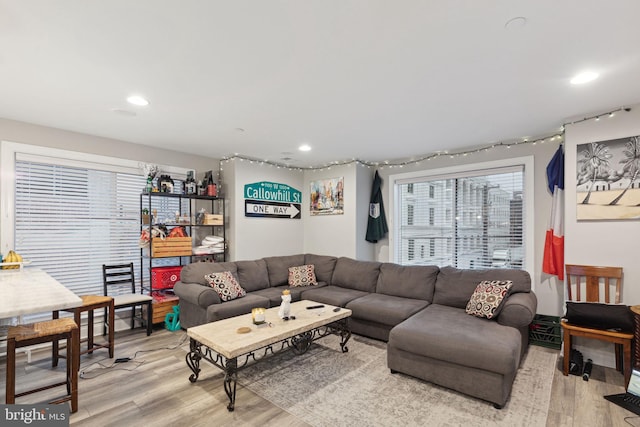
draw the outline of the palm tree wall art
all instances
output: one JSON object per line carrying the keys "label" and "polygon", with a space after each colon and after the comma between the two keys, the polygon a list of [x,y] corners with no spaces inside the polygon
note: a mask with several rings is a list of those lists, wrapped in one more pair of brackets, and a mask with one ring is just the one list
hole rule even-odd
{"label": "palm tree wall art", "polygon": [[577,187],[577,220],[630,219],[640,219],[640,136],[634,136],[611,140],[585,143],[577,146],[577,175],[576,179]]}

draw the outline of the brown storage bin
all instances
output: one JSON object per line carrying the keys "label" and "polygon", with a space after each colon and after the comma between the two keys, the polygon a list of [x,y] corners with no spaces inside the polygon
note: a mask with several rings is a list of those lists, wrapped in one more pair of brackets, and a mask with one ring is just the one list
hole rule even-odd
{"label": "brown storage bin", "polygon": [[160,239],[152,239],[151,243],[152,255],[154,257],[191,256],[192,252],[192,237],[170,237],[172,238]]}

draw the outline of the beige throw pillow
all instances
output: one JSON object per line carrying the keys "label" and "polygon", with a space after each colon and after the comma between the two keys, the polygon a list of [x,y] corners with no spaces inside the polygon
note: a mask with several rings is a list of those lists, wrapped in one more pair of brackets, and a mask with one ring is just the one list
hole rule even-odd
{"label": "beige throw pillow", "polygon": [[317,285],[317,281],[314,269],[315,269],[314,265],[301,265],[303,266],[291,267],[288,270],[288,282],[289,286],[296,287],[315,285]]}
{"label": "beige throw pillow", "polygon": [[466,307],[466,313],[477,317],[481,317],[491,319],[497,316],[501,308],[502,303],[508,294],[510,289],[513,285],[512,281],[482,281],[477,286]]}
{"label": "beige throw pillow", "polygon": [[205,278],[209,284],[218,294],[222,301],[228,301],[245,296],[246,292],[239,284],[232,273],[229,270],[224,272],[216,273],[205,275]]}

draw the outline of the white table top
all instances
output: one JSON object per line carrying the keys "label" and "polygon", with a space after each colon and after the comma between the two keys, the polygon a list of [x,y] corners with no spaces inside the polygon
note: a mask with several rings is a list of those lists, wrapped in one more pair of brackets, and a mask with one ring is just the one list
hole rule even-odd
{"label": "white table top", "polygon": [[26,267],[18,270],[0,270],[0,319],[12,317],[26,314],[37,313],[76,307],[82,304],[82,299],[41,269]]}
{"label": "white table top", "polygon": [[[307,306],[320,305],[316,302],[307,300],[291,303],[291,314],[296,318],[286,321],[278,316],[279,307],[273,307],[266,310],[265,317],[266,321],[271,323],[273,327],[265,326],[258,327],[252,323],[252,314],[248,314],[204,324],[187,329],[187,335],[225,357],[230,359],[299,334],[350,316],[351,310],[342,308],[337,313],[332,310],[336,307],[325,303],[323,308],[307,310]],[[237,332],[238,327],[251,327],[251,332],[242,334]]]}

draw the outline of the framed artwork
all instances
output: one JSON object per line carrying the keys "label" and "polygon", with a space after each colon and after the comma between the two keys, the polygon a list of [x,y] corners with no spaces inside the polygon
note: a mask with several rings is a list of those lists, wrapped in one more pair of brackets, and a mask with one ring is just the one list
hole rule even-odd
{"label": "framed artwork", "polygon": [[335,178],[312,181],[310,184],[310,215],[335,215],[344,213],[343,198],[343,193],[344,177]]}
{"label": "framed artwork", "polygon": [[577,220],[619,220],[640,219],[640,136],[634,136],[617,139],[577,145],[577,187],[576,191],[577,199]]}

